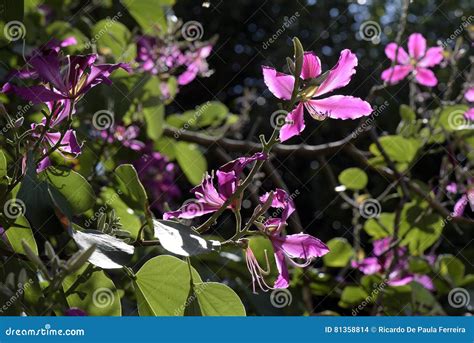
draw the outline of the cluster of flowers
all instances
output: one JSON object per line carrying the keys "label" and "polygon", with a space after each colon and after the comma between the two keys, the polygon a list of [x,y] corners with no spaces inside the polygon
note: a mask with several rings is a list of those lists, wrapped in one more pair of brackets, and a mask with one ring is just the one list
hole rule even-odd
{"label": "cluster of flowers", "polygon": [[[378,273],[387,274],[387,284],[393,286],[400,286],[408,284],[414,280],[430,290],[434,290],[433,282],[429,276],[412,273],[408,273],[409,255],[407,247],[398,247],[395,249],[391,249],[392,239],[388,237],[373,242],[373,256],[365,258],[360,261],[352,261],[352,267],[359,269],[364,275],[370,275]],[[430,255],[424,257],[431,266],[435,263],[435,256]]]}
{"label": "cluster of flowers", "polygon": [[[273,287],[268,285],[264,278],[264,270],[259,264],[253,252],[250,247],[246,247],[246,254],[247,265],[252,277],[254,292],[256,284],[264,291],[274,288],[287,288],[289,284],[289,275],[285,260],[288,259],[292,264],[303,267],[308,265],[316,258],[324,255],[330,251],[325,244],[318,239],[308,234],[302,234],[285,235],[284,230],[287,225],[287,219],[295,210],[294,203],[288,194],[283,189],[277,189],[272,192],[264,194],[260,198],[262,205],[271,200],[270,208],[280,209],[281,217],[271,217],[257,224],[260,233],[269,238],[273,246],[276,263],[279,275]],[[186,202],[179,210],[164,213],[164,219],[180,218],[191,219],[215,212],[233,195],[241,180],[241,175],[246,166],[258,160],[265,160],[268,156],[262,152],[249,157],[242,157],[227,163],[218,169],[215,176],[206,174],[201,184],[190,191],[196,196],[194,202]],[[237,201],[229,203],[228,209],[238,212]],[[301,265],[293,259],[300,259],[304,261]],[[217,181],[217,188],[215,184],[215,177]]]}
{"label": "cluster of flowers", "polygon": [[75,112],[75,104],[92,88],[102,83],[111,84],[109,77],[113,71],[119,68],[130,71],[130,67],[125,63],[111,64],[95,64],[98,58],[97,54],[79,55],[65,55],[61,53],[61,48],[77,43],[74,38],[69,38],[63,41],[52,40],[44,46],[34,51],[31,56],[27,58],[25,69],[14,72],[13,75],[21,79],[33,79],[39,81],[39,84],[28,87],[18,86],[10,82],[5,83],[1,91],[5,93],[14,93],[22,98],[35,104],[45,104],[49,111],[38,124],[32,124],[32,137],[36,140],[44,138],[40,143],[42,147],[43,156],[38,167],[38,172],[49,166],[51,162],[48,156],[48,150],[52,147],[57,147],[58,151],[65,157],[71,156],[76,157],[81,153],[81,147],[77,140],[75,131],[69,128],[65,131],[59,129],[60,124],[71,119]]}
{"label": "cluster of flowers", "polygon": [[[194,80],[197,76],[202,76],[207,77],[213,73],[208,66],[207,60],[212,50],[212,45],[209,43],[199,42],[184,44],[174,41],[170,41],[157,37],[144,35],[139,37],[137,41],[137,56],[136,60],[139,64],[139,70],[145,72],[151,73],[153,75],[160,75],[163,80],[166,80],[169,75],[176,75],[178,85],[183,86],[188,84]],[[169,95],[167,83],[163,81],[161,84],[162,97],[166,99]]]}

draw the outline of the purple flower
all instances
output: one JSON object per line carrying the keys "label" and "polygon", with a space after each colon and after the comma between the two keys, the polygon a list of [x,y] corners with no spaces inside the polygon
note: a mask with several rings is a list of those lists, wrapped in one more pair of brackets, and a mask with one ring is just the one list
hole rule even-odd
{"label": "purple flower", "polygon": [[203,76],[208,76],[209,72],[209,68],[206,59],[210,54],[212,50],[212,45],[205,45],[200,47],[194,51],[187,51],[185,55],[185,60],[184,64],[188,67],[183,73],[178,76],[178,85],[186,85],[193,81],[198,75]]}
{"label": "purple flower", "polygon": [[[305,267],[311,264],[313,260],[328,253],[329,249],[322,241],[310,235],[301,233],[290,235],[283,235],[283,231],[287,224],[286,220],[293,213],[295,209],[293,201],[289,195],[283,189],[276,189],[273,193],[273,197],[271,207],[282,213],[280,217],[273,216],[265,221],[261,230],[270,240],[273,246],[275,259],[279,275],[272,288],[287,288],[289,285],[289,274],[286,262],[288,261],[293,265],[299,267]],[[264,280],[258,272],[259,270],[252,259],[253,252],[249,252],[247,247],[246,256],[248,269],[252,276],[254,291],[255,293],[255,280],[264,292],[271,287],[261,287],[267,285],[259,280]],[[270,192],[260,198],[261,203],[265,203],[270,195]],[[301,259],[302,263],[296,262]]]}
{"label": "purple flower", "polygon": [[474,188],[470,187],[465,191],[455,204],[454,207],[452,215],[454,217],[461,217],[463,216],[465,211],[468,204],[470,205],[471,211],[474,211]]}
{"label": "purple flower", "polygon": [[410,73],[414,75],[416,82],[422,85],[430,87],[436,86],[438,81],[434,73],[429,69],[439,64],[443,59],[443,51],[441,47],[432,47],[427,50],[426,43],[426,39],[419,33],[414,33],[409,36],[408,43],[408,54],[402,47],[398,47],[396,43],[391,43],[386,46],[385,51],[388,58],[393,62],[397,58],[395,66],[387,69],[382,72],[381,79],[391,84],[395,84],[407,77]]}
{"label": "purple flower", "polygon": [[94,54],[87,55],[65,56],[60,55],[57,49],[46,49],[43,53],[35,55],[29,59],[29,64],[32,68],[31,72],[35,73],[43,83],[42,85],[36,85],[29,87],[19,87],[9,83],[4,84],[2,91],[5,93],[13,92],[25,99],[34,103],[64,101],[64,107],[68,107],[71,100],[80,98],[82,96],[93,87],[101,83],[111,84],[110,75],[116,69],[121,68],[128,71],[130,70],[128,64],[121,63],[96,65],[94,64],[98,56]]}
{"label": "purple flower", "polygon": [[[154,75],[163,74],[169,74],[177,76],[178,85],[186,85],[193,81],[198,76],[209,76],[209,68],[206,60],[209,56],[212,50],[212,45],[206,44],[199,47],[192,46],[187,50],[183,51],[179,46],[178,42],[167,42],[155,37],[145,35],[140,37],[137,42],[137,55],[136,60],[140,65],[139,70],[150,73]],[[183,73],[178,71],[184,68]]]}
{"label": "purple flower", "polygon": [[[406,247],[397,247],[397,260],[396,264],[392,266],[395,260],[395,254],[394,250],[390,248],[392,241],[391,237],[387,237],[373,242],[373,255],[375,256],[365,258],[360,261],[352,261],[351,266],[360,270],[363,274],[368,275],[379,273],[385,273],[390,271],[387,283],[391,286],[400,286],[408,284],[413,281],[416,281],[421,284],[426,288],[430,290],[434,290],[434,286],[430,277],[426,275],[415,274],[408,272],[408,258],[409,256]],[[430,264],[434,263],[433,256],[425,256],[425,258]]]}
{"label": "purple flower", "polygon": [[[190,219],[214,212],[218,210],[234,192],[238,185],[240,179],[240,175],[246,166],[254,161],[266,159],[266,155],[262,153],[257,153],[250,157],[242,157],[227,163],[220,168],[216,173],[217,179],[217,189],[214,184],[214,175],[205,174],[202,183],[190,191],[195,194],[195,199],[190,201],[185,202],[181,208],[175,211],[166,212],[163,217],[164,219],[177,218]],[[229,209],[233,208],[234,204],[230,204]]]}
{"label": "purple flower", "polygon": [[[355,119],[364,116],[368,116],[372,111],[370,104],[357,97],[340,95],[334,95],[327,97],[322,97],[337,89],[346,86],[350,81],[358,63],[357,57],[350,50],[346,49],[341,52],[339,60],[335,67],[330,70],[326,78],[318,85],[313,85],[308,83],[300,94],[299,101],[295,109],[287,115],[285,122],[280,131],[280,141],[282,142],[301,133],[305,129],[304,116],[304,109],[306,109],[314,119],[320,120],[327,117],[335,119]],[[295,80],[294,76],[278,72],[274,68],[263,66],[263,73],[264,81],[271,93],[278,98],[284,100],[290,100],[294,86]],[[318,57],[312,52],[305,52],[301,74],[302,80],[310,82],[322,74],[321,63]]]}
{"label": "purple flower", "polygon": [[108,143],[113,143],[117,141],[121,143],[126,147],[132,150],[139,151],[143,150],[146,145],[141,141],[136,139],[139,135],[140,131],[139,127],[135,125],[131,125],[127,126],[118,125],[107,131],[101,131],[101,138],[106,139]]}
{"label": "purple flower", "polygon": [[153,199],[151,206],[159,211],[163,211],[163,203],[175,200],[181,196],[181,191],[175,183],[176,171],[177,166],[171,162],[163,155],[158,152],[154,152],[151,147],[146,147],[142,151],[143,157],[133,163],[143,184]]}
{"label": "purple flower", "polygon": [[474,87],[472,87],[468,89],[464,95],[464,97],[470,104],[471,102],[469,110],[464,114],[465,118],[471,121],[474,121],[474,107],[473,109],[472,104],[474,101]]}
{"label": "purple flower", "polygon": [[[57,147],[57,151],[65,158],[74,158],[78,156],[81,152],[81,146],[77,140],[75,131],[71,129],[67,130],[63,133],[56,131],[54,131],[50,128],[44,135],[44,141],[40,144],[42,144],[42,151],[44,155],[53,147]],[[39,138],[44,129],[44,124],[32,124],[31,127],[33,131],[32,137]],[[40,172],[52,164],[49,157],[44,157],[41,161],[37,168],[37,172]]]}

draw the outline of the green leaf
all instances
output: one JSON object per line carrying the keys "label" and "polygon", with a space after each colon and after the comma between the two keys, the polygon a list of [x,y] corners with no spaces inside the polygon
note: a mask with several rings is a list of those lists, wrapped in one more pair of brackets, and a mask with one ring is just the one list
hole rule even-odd
{"label": "green leaf", "polygon": [[408,246],[410,253],[414,255],[422,255],[424,251],[437,241],[440,236],[444,226],[442,217],[435,213],[427,213],[426,209],[428,206],[427,202],[415,200],[404,206],[401,215],[400,230],[399,235],[404,238],[400,244]]}
{"label": "green leaf", "polygon": [[6,158],[3,152],[3,151],[0,150],[0,183],[4,183],[6,181],[8,168]]}
{"label": "green leaf", "polygon": [[129,164],[122,164],[115,169],[115,174],[119,187],[118,187],[124,197],[132,202],[136,206],[143,210],[146,210],[146,206],[148,202],[147,194],[143,186],[140,181],[136,170],[133,165]]}
{"label": "green leaf", "polygon": [[404,121],[411,122],[416,120],[416,114],[414,110],[409,106],[404,104],[403,103],[400,107],[400,115],[402,120]]}
{"label": "green leaf", "polygon": [[191,256],[208,253],[220,249],[220,242],[213,240],[207,240],[200,236],[197,232],[186,226],[177,222],[161,220],[153,220],[155,237],[159,239],[162,247],[172,253],[182,256]]}
{"label": "green leaf", "polygon": [[127,9],[131,15],[137,22],[141,27],[143,32],[149,32],[153,31],[153,28],[157,26],[164,32],[166,28],[166,20],[164,11],[163,6],[172,6],[176,0],[149,0],[145,1],[127,0],[121,0],[122,3]]}
{"label": "green leaf", "polygon": [[38,250],[36,242],[28,220],[23,216],[19,216],[12,225],[4,232],[14,252],[21,254],[26,254],[22,245],[22,240],[26,241],[25,242],[36,255],[38,255]]}
{"label": "green leaf", "polygon": [[465,272],[465,267],[463,263],[459,259],[452,255],[448,254],[444,254],[439,256],[436,263],[440,275],[454,284],[454,285],[459,286],[463,283]]}
{"label": "green leaf", "polygon": [[88,40],[87,38],[78,28],[71,26],[71,24],[65,21],[56,21],[46,26],[46,32],[49,36],[59,40],[63,40],[72,36],[76,38],[77,44],[67,47],[65,51],[69,51],[76,52],[83,51]]}
{"label": "green leaf", "polygon": [[123,56],[125,51],[126,51],[131,39],[131,34],[127,27],[115,19],[108,18],[99,21],[94,25],[91,31],[92,41],[96,43],[99,51],[101,55],[113,55],[117,61],[128,61],[134,58],[134,56]]}
{"label": "green leaf", "polygon": [[90,316],[121,316],[121,306],[119,294],[113,282],[106,275],[103,271],[93,268],[87,263],[77,272],[66,277],[62,284],[66,297],[68,303],[70,307],[76,307],[86,312]]}
{"label": "green leaf", "polygon": [[[122,224],[123,230],[130,232],[131,236],[136,239],[141,226],[140,213],[134,210],[121,199],[119,194],[115,190],[111,188],[104,187],[101,192],[100,197],[102,201],[103,205],[101,207],[105,206],[106,209],[113,209],[117,217],[120,218],[120,223]],[[88,223],[92,222],[89,219]]]}
{"label": "green leaf", "polygon": [[236,293],[229,287],[223,284],[212,282],[207,282],[203,283],[194,283],[194,292],[198,300],[200,312],[204,316],[245,316],[246,314],[244,306]]}
{"label": "green leaf", "polygon": [[68,202],[74,214],[80,214],[93,207],[95,200],[94,192],[91,186],[83,176],[72,170],[53,167],[49,167],[40,174],[40,179],[47,180]]}
{"label": "green leaf", "polygon": [[356,286],[349,286],[345,287],[341,295],[340,301],[339,302],[339,306],[344,307],[342,308],[347,308],[357,304],[361,304],[364,300],[365,302],[369,295],[363,288]]}
{"label": "green leaf", "polygon": [[[408,139],[401,136],[393,135],[384,136],[379,139],[380,143],[389,157],[394,161],[399,162],[410,163],[416,155],[418,150],[420,147],[420,142],[415,139]],[[374,142],[369,148],[372,153],[376,156],[380,156],[381,154]]]}
{"label": "green leaf", "polygon": [[329,267],[345,267],[350,261],[350,260],[354,255],[354,251],[352,247],[348,241],[344,238],[336,237],[327,242],[330,252],[323,256],[323,260],[325,265]]}
{"label": "green leaf", "polygon": [[148,137],[154,141],[155,141],[161,138],[163,131],[164,113],[165,115],[164,109],[164,105],[159,105],[154,107],[149,107],[143,108],[143,112],[146,124],[146,132]]}
{"label": "green leaf", "polygon": [[387,213],[383,212],[376,218],[371,218],[367,220],[364,224],[364,230],[375,240],[387,237],[393,233],[393,228],[395,217],[395,213]]}
{"label": "green leaf", "polygon": [[[119,269],[129,262],[134,253],[134,247],[123,242],[123,241],[99,231],[95,230],[85,230],[81,231],[73,229],[71,234],[75,242],[82,250],[86,250],[92,246],[95,246],[95,250],[89,259],[89,262],[103,269]],[[75,227],[81,229],[76,224]]]}
{"label": "green leaf", "polygon": [[196,185],[200,183],[207,169],[207,162],[205,158],[201,152],[196,144],[189,143],[183,142],[177,142],[175,145],[176,160],[191,184]]}
{"label": "green leaf", "polygon": [[446,130],[450,132],[466,129],[469,127],[469,122],[464,115],[469,108],[467,105],[455,105],[451,106],[447,106],[442,109],[440,115],[439,120],[439,124]]}
{"label": "green leaf", "polygon": [[[135,287],[137,297],[138,311],[141,316],[181,316],[184,314],[188,297],[191,291],[191,281],[190,268],[186,263],[175,257],[163,255],[151,259],[146,262],[136,274]],[[191,268],[193,282],[201,282],[201,279],[195,270]]]}
{"label": "green leaf", "polygon": [[368,177],[366,173],[362,169],[358,168],[348,168],[339,174],[339,182],[347,188],[353,190],[359,190],[364,189],[367,185],[368,181]]}

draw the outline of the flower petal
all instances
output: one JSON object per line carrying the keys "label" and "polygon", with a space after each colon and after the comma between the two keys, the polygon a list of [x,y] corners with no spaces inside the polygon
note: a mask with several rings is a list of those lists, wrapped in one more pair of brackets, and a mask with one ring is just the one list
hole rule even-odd
{"label": "flower petal", "polygon": [[470,88],[466,91],[466,92],[464,96],[466,100],[470,102],[474,102],[474,87]]}
{"label": "flower petal", "polygon": [[289,139],[294,136],[299,135],[303,131],[305,127],[304,120],[304,107],[302,103],[299,103],[295,109],[286,116],[285,123],[281,128],[279,134],[280,141],[283,142]]}
{"label": "flower petal", "polygon": [[395,61],[395,57],[397,58],[397,62],[403,65],[404,64],[408,64],[410,61],[409,57],[407,53],[403,48],[404,47],[398,47],[398,54],[397,51],[397,44],[395,43],[390,43],[386,46],[385,50],[385,54],[391,61]]}
{"label": "flower petal", "polygon": [[438,82],[436,77],[434,73],[429,69],[423,68],[416,68],[415,78],[419,84],[430,87],[436,86]]}
{"label": "flower petal", "polygon": [[363,274],[367,275],[371,275],[381,271],[382,267],[378,261],[378,258],[374,257],[368,257],[359,262],[352,261],[352,267],[359,269]]}
{"label": "flower petal", "polygon": [[356,73],[355,68],[358,63],[357,56],[350,51],[350,50],[346,49],[341,52],[339,59],[337,63],[329,72],[329,74],[325,81],[324,80],[317,90],[315,96],[323,95],[336,89],[346,86],[350,81],[352,75]]}
{"label": "flower petal", "polygon": [[466,194],[465,194],[455,203],[454,208],[452,214],[453,217],[459,217],[463,216],[464,212],[468,202],[468,198]]}
{"label": "flower petal", "polygon": [[28,87],[18,87],[9,83],[6,83],[3,87],[1,92],[6,93],[12,92],[26,100],[31,101],[35,104],[44,103],[42,102],[58,101],[64,99],[64,96],[46,88],[40,85]]}
{"label": "flower petal", "polygon": [[440,47],[432,47],[427,50],[426,53],[423,58],[419,61],[417,65],[421,67],[433,67],[439,64],[443,59],[443,49]]}
{"label": "flower petal", "polygon": [[33,66],[33,67],[41,78],[45,83],[50,83],[58,90],[63,93],[67,93],[67,89],[63,79],[62,80],[60,65],[60,60],[57,52],[53,50],[49,50],[49,52],[44,54],[38,54],[33,57],[29,60],[29,64]]}
{"label": "flower petal", "polygon": [[163,218],[164,220],[173,219],[171,218],[191,219],[215,212],[220,206],[216,206],[209,204],[207,204],[196,201],[197,202],[189,202],[187,203],[179,209],[175,211],[171,211],[164,213]]}
{"label": "flower petal", "polygon": [[413,59],[419,60],[425,55],[426,49],[426,39],[419,33],[414,33],[409,36],[408,43],[408,48],[410,57],[415,58]]}
{"label": "flower petal", "polygon": [[286,256],[292,259],[302,259],[309,263],[315,258],[323,256],[329,252],[329,248],[320,240],[308,234],[299,233],[299,234],[288,235],[284,237],[280,236],[271,236],[270,238],[274,247],[275,251],[283,251]]}
{"label": "flower petal", "polygon": [[294,85],[294,77],[290,75],[278,72],[274,68],[263,66],[263,73],[264,81],[267,86],[272,94],[278,98],[284,100],[290,100]]}
{"label": "flower petal", "polygon": [[304,55],[303,60],[303,64],[301,74],[301,78],[306,79],[315,78],[321,74],[321,64],[320,60],[316,55],[315,53],[311,52],[305,52]]}
{"label": "flower petal", "polygon": [[45,135],[45,137],[51,146],[58,145],[60,138],[61,140],[58,150],[62,153],[66,153],[71,154],[76,156],[81,153],[81,147],[77,140],[74,130],[67,130],[63,137],[61,138],[61,132],[50,132]]}
{"label": "flower petal", "polygon": [[413,67],[409,65],[408,66],[400,65],[395,65],[397,66],[391,67],[383,71],[381,75],[382,80],[390,84],[395,84],[407,77],[408,73],[413,70]]}
{"label": "flower petal", "polygon": [[367,116],[371,114],[373,110],[369,103],[359,98],[351,96],[335,95],[327,98],[307,101],[305,104],[307,109],[314,118],[320,120],[321,117],[327,117],[335,119],[355,119],[363,116]]}
{"label": "flower petal", "polygon": [[285,259],[285,254],[280,250],[279,250],[274,253],[276,265],[279,272],[279,275],[277,279],[274,284],[274,288],[288,288],[289,284],[289,274]]}

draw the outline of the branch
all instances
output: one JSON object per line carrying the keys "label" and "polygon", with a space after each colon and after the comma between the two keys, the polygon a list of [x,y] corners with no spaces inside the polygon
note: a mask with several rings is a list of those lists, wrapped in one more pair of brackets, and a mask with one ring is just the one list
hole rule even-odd
{"label": "branch", "polygon": [[[164,136],[177,138],[180,140],[195,143],[205,147],[209,147],[216,145],[230,152],[238,152],[250,154],[261,151],[261,144],[242,140],[237,140],[221,137],[216,137],[210,136],[197,132],[185,131],[174,128],[166,127],[164,130]],[[352,134],[340,140],[318,145],[297,144],[291,145],[277,144],[272,147],[272,152],[279,155],[284,156],[292,155],[304,157],[311,157],[328,155],[337,152],[347,144],[355,142],[367,132],[364,129],[359,135]]]}
{"label": "branch", "polygon": [[[465,224],[474,224],[474,219],[463,217],[453,217],[452,212],[447,209],[434,197],[428,194],[415,183],[408,178],[404,176],[403,180],[406,184],[409,190],[426,200],[430,206],[432,208],[445,218],[454,223]],[[371,165],[367,159],[362,152],[355,147],[351,145],[344,146],[344,151],[347,153],[361,164],[380,174],[382,176],[390,180],[398,181],[398,178],[393,171],[388,168],[381,169]]]}

